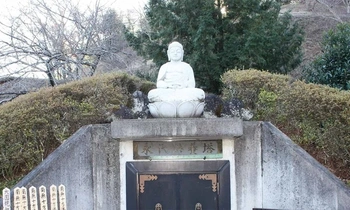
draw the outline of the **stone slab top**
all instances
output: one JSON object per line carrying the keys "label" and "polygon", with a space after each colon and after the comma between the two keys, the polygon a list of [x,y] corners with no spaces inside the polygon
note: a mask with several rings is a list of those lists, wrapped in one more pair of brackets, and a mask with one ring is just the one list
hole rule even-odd
{"label": "stone slab top", "polygon": [[124,119],[116,120],[111,123],[111,132],[112,138],[124,140],[190,140],[199,139],[203,140],[216,139],[230,139],[244,135],[243,134],[243,120],[239,118],[158,118],[154,119]]}

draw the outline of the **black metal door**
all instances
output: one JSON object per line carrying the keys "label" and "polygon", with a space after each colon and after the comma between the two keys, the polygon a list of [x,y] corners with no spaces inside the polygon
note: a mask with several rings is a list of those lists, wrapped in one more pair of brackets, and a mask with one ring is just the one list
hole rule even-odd
{"label": "black metal door", "polygon": [[177,210],[195,210],[197,205],[197,209],[214,210],[218,209],[217,196],[216,185],[213,189],[213,182],[216,183],[216,173],[215,176],[215,180],[205,180],[200,178],[201,174],[184,174],[179,176],[179,180],[180,202],[178,206]]}
{"label": "black metal door", "polygon": [[178,210],[177,205],[177,191],[176,193],[177,184],[176,175],[158,175],[153,175],[155,178],[152,180],[142,177],[145,175],[139,175],[139,183],[144,182],[144,190],[140,190],[139,197],[139,204],[140,210],[155,210],[157,205],[159,206],[158,210]]}
{"label": "black metal door", "polygon": [[160,174],[153,174],[152,177],[149,175],[139,175],[139,182],[143,188],[140,192],[139,202],[140,210],[152,210],[156,209],[169,210],[182,210],[207,209],[213,210],[218,209],[216,183],[216,174],[211,174],[211,179],[204,179],[209,176],[206,174],[172,174],[168,175]]}
{"label": "black metal door", "polygon": [[230,172],[229,161],[224,160],[212,161],[205,161],[138,161],[126,163],[126,188],[127,210],[198,210],[202,209],[207,210],[230,210]]}

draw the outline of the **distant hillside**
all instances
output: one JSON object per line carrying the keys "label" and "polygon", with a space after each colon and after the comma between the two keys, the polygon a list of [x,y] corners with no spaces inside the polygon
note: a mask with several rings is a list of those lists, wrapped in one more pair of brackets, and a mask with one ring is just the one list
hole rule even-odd
{"label": "distant hillside", "polygon": [[322,40],[323,34],[331,29],[334,29],[338,23],[345,22],[350,20],[350,15],[347,11],[347,8],[344,4],[342,0],[303,0],[299,1],[292,1],[292,3],[282,6],[281,13],[285,12],[290,11],[293,17],[303,25],[305,30],[305,39],[303,44],[304,54],[304,58],[301,66],[294,72],[294,76],[298,76],[299,70],[302,66],[307,64],[315,59],[315,57],[321,53],[321,49],[320,44]]}

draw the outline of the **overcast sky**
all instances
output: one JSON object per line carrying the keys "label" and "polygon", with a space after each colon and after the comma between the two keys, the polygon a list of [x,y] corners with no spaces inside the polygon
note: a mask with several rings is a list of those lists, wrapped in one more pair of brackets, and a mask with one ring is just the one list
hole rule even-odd
{"label": "overcast sky", "polygon": [[[142,9],[144,5],[149,0],[100,0],[101,4],[115,9],[118,11],[122,12],[126,12],[129,10],[138,10]],[[0,15],[0,16],[4,16],[4,15],[16,13],[17,10],[27,4],[28,0],[1,0]],[[93,5],[96,0],[72,0],[72,2],[78,3],[82,5],[86,5],[88,4]],[[51,0],[47,0],[48,2]]]}
{"label": "overcast sky", "polygon": [[[134,15],[132,16],[136,16],[142,12],[145,4],[149,1],[147,0],[98,0],[100,1],[100,5],[111,8],[115,9],[117,12],[125,14],[128,13]],[[0,12],[0,18],[4,17],[15,16],[19,14],[19,9],[24,7],[28,4],[29,0],[0,0],[1,1]],[[74,3],[79,3],[82,7],[84,6],[91,5],[93,6],[97,0],[70,0]],[[8,69],[0,69],[0,77],[8,74]],[[46,2],[50,2],[52,0],[45,0]],[[1,40],[1,35],[0,38]]]}

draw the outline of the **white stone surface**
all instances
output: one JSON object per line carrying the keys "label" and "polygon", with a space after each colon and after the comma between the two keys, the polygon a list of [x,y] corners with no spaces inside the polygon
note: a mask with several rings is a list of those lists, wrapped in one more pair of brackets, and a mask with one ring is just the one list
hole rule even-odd
{"label": "white stone surface", "polygon": [[21,189],[18,187],[16,187],[14,190],[14,209],[21,209],[21,196],[22,198]]}
{"label": "white stone surface", "polygon": [[48,203],[47,196],[46,187],[44,186],[40,186],[39,189],[39,195],[40,209],[48,209]]}
{"label": "white stone surface", "polygon": [[119,149],[120,153],[119,152],[120,164],[120,210],[126,210],[126,162],[128,161],[132,161],[133,159],[133,141],[120,141],[119,145]]}
{"label": "white stone surface", "polygon": [[30,210],[38,210],[38,204],[37,189],[33,186],[32,185],[29,189],[29,196],[30,206]]}
{"label": "white stone surface", "polygon": [[60,185],[58,189],[59,191],[59,196],[60,210],[67,210],[66,197],[65,187],[64,185]]}
{"label": "white stone surface", "polygon": [[2,192],[3,198],[3,210],[10,210],[11,208],[11,193],[9,188],[5,188],[5,190],[4,188]]}
{"label": "white stone surface", "polygon": [[153,117],[159,118],[192,117],[197,117],[201,115],[203,111],[205,94],[203,90],[195,88],[195,81],[192,67],[188,64],[182,61],[184,52],[182,45],[178,42],[174,42],[169,45],[167,53],[170,62],[163,64],[160,69],[157,80],[157,89],[151,90],[148,94],[150,105],[149,104],[150,111]]}
{"label": "white stone surface", "polygon": [[231,210],[238,210],[237,207],[236,202],[237,204],[236,187],[235,167],[234,144],[234,140],[232,139],[223,139],[222,145],[223,149],[223,156],[222,160],[229,160],[230,162],[230,175],[231,195]]}
{"label": "white stone surface", "polygon": [[58,204],[57,191],[57,187],[55,185],[51,185],[50,188],[50,205],[52,209],[58,209]]}
{"label": "white stone surface", "polygon": [[164,101],[162,102],[158,102],[150,103],[149,105],[149,109],[153,117],[158,118],[184,118],[195,117],[199,116],[203,113],[204,107],[205,106],[204,102],[198,101]]}

